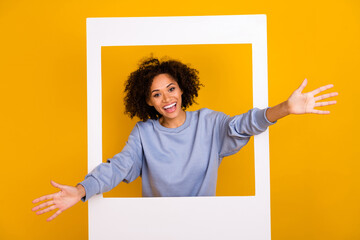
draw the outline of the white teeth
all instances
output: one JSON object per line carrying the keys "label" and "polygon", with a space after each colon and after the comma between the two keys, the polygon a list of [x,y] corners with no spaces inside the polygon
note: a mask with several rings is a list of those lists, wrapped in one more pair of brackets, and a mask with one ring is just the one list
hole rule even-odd
{"label": "white teeth", "polygon": [[167,109],[172,107],[175,106],[176,103],[174,103],[170,105],[164,107],[164,109]]}

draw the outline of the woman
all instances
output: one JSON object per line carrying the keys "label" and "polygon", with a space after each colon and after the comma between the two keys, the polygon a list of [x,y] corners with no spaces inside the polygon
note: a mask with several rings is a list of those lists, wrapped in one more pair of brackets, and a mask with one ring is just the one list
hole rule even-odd
{"label": "woman", "polygon": [[131,117],[137,116],[142,120],[136,124],[130,135],[126,145],[123,150],[105,163],[101,164],[86,176],[84,180],[75,187],[63,185],[50,181],[53,186],[59,188],[60,192],[44,196],[34,200],[33,203],[50,200],[33,208],[39,215],[55,209],[60,209],[47,220],[51,221],[63,211],[80,201],[85,201],[94,195],[110,190],[122,181],[129,182],[135,180],[138,176],[142,176],[142,193],[144,197],[175,196],[214,196],[216,191],[217,171],[222,158],[236,153],[247,143],[252,135],[260,134],[279,119],[290,114],[303,114],[307,113],[322,114],[328,114],[329,111],[314,110],[314,107],[335,104],[336,101],[321,102],[317,101],[338,95],[334,92],[315,97],[319,93],[334,86],[331,85],[324,86],[308,93],[302,93],[307,83],[306,78],[299,88],[295,90],[288,100],[274,107],[263,109],[254,108],[246,113],[232,117],[220,112],[213,111],[205,108],[190,112],[185,110],[194,103],[201,85],[198,78],[198,71],[174,60],[160,61],[153,57],[142,62],[136,71],[130,74],[125,89],[126,95],[125,99],[126,111]]}

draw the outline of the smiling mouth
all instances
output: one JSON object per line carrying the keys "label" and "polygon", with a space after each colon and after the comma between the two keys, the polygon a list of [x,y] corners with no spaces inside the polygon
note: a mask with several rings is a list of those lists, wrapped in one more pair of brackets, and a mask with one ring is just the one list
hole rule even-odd
{"label": "smiling mouth", "polygon": [[175,103],[171,103],[173,104],[168,105],[162,108],[167,112],[170,113],[175,111],[176,109],[176,105],[178,104]]}
{"label": "smiling mouth", "polygon": [[170,108],[176,105],[176,103],[174,103],[169,105],[168,105],[164,107],[165,110]]}

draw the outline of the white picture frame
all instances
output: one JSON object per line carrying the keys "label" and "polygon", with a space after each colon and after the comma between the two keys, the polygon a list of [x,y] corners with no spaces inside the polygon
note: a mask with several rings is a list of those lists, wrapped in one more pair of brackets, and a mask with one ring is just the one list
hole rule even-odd
{"label": "white picture frame", "polygon": [[[271,239],[270,214],[270,181],[269,158],[269,138],[268,130],[263,133],[254,137],[255,177],[255,196],[217,197],[174,197],[152,198],[104,198],[102,194],[94,196],[88,201],[89,221],[89,240],[112,239],[164,239],[168,240],[201,239],[213,240],[224,239],[242,239],[267,240]],[[217,44],[252,44],[253,107],[264,108],[268,106],[267,49],[267,30],[266,15],[227,15],[223,16],[151,17],[101,18],[87,18],[86,26],[87,38],[87,86],[88,120],[88,168],[89,172],[102,162],[102,143],[101,50],[103,46],[172,45]]]}

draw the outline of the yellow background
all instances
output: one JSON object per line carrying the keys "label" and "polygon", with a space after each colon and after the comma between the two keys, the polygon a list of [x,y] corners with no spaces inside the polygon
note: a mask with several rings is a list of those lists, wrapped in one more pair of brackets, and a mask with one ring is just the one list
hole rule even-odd
{"label": "yellow background", "polygon": [[37,216],[31,211],[33,198],[55,191],[50,184],[50,179],[66,184],[73,185],[82,180],[87,172],[86,58],[86,44],[85,23],[87,17],[193,16],[202,15],[267,14],[268,36],[269,105],[273,106],[285,100],[304,78],[308,78],[309,82],[306,91],[331,82],[339,93],[337,105],[328,107],[332,113],[326,116],[289,116],[270,128],[271,216],[272,239],[360,239],[360,196],[359,129],[357,125],[360,114],[358,110],[360,37],[360,1],[303,1],[299,2],[277,1],[184,1],[180,2],[158,1],[66,1],[56,2],[36,1],[0,1],[0,37],[1,115],[0,119],[2,166],[0,177],[0,239],[88,239],[87,204],[81,203],[66,211],[49,224],[45,219],[51,215]]}
{"label": "yellow background", "polygon": [[[103,134],[103,161],[121,151],[131,131],[138,119],[131,120],[128,116],[124,114],[125,109],[123,100],[124,96],[124,83],[130,73],[136,69],[141,58],[152,56],[167,60],[166,55],[188,64],[199,71],[199,76],[204,87],[200,90],[197,103],[187,110],[191,111],[205,107],[213,110],[225,112],[232,116],[252,109],[252,44],[236,44],[222,45],[216,44],[214,45],[194,45],[154,46],[102,47],[102,90],[103,120],[102,124]],[[248,145],[235,155],[225,158],[220,166],[217,190],[217,196],[247,196],[255,194],[254,163],[254,144],[252,138]],[[141,179],[139,178],[131,184],[120,184],[114,190],[104,194],[105,197],[141,197]]]}

